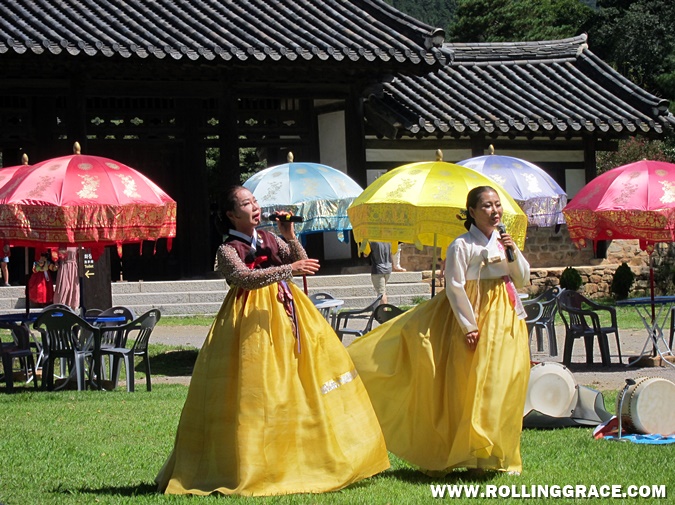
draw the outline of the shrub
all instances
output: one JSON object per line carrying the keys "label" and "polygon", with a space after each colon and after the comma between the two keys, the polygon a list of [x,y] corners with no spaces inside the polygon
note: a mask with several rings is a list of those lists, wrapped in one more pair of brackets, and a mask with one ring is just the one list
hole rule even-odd
{"label": "shrub", "polygon": [[581,286],[583,281],[579,272],[574,268],[568,265],[563,271],[560,278],[560,284],[561,288],[566,289],[570,289],[576,291],[578,291]]}
{"label": "shrub", "polygon": [[621,300],[626,299],[635,280],[635,275],[627,264],[624,261],[616,270],[613,276],[611,287],[611,291],[617,300]]}

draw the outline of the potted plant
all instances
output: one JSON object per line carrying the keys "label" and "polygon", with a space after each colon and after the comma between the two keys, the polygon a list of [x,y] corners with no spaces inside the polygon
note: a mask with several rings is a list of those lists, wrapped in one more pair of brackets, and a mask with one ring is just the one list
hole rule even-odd
{"label": "potted plant", "polygon": [[611,287],[611,291],[617,300],[621,300],[626,299],[635,280],[635,275],[625,261],[616,270],[613,276]]}
{"label": "potted plant", "polygon": [[561,288],[573,290],[578,291],[581,286],[583,282],[580,273],[574,268],[568,265],[563,271],[560,278],[560,284]]}

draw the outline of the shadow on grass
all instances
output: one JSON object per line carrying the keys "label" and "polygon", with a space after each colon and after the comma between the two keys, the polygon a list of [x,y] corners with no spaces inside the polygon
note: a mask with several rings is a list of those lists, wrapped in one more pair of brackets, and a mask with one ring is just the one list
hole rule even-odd
{"label": "shadow on grass", "polygon": [[[160,494],[155,483],[143,483],[133,486],[125,486],[93,488],[86,487],[78,489],[77,492],[84,494],[119,496],[135,496],[156,495]],[[62,488],[55,489],[54,492],[58,493],[71,495],[75,490]]]}
{"label": "shadow on grass", "polygon": [[487,471],[483,473],[479,473],[471,470],[459,470],[451,471],[446,474],[439,473],[439,475],[428,475],[418,470],[410,468],[401,468],[389,471],[382,475],[412,484],[427,484],[431,482],[435,483],[444,482],[442,483],[471,482],[484,482],[492,480],[498,476],[498,472]]}
{"label": "shadow on grass", "polygon": [[[174,376],[191,376],[199,350],[197,349],[170,349],[154,355],[150,357],[150,368],[153,375]],[[139,363],[137,366],[140,370],[143,370],[143,365]]]}

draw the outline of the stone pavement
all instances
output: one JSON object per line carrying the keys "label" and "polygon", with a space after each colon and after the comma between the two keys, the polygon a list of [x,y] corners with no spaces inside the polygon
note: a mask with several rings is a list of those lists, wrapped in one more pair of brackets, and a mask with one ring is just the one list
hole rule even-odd
{"label": "stone pavement", "polygon": [[[588,386],[601,391],[619,391],[624,385],[627,378],[637,379],[641,377],[661,377],[675,382],[675,367],[667,364],[663,366],[626,366],[628,356],[639,356],[647,338],[646,330],[620,330],[620,339],[624,364],[619,364],[615,338],[610,334],[609,343],[613,363],[605,368],[601,365],[597,342],[594,349],[594,365],[585,365],[585,351],[582,339],[574,343],[572,362],[569,368],[574,375],[577,384]],[[181,345],[201,348],[209,330],[209,326],[163,326],[160,320],[151,337],[152,342],[175,346]],[[549,356],[547,343],[545,343],[545,353],[532,353],[532,360],[536,362],[551,361],[561,362],[564,343],[564,326],[558,326],[556,331],[559,354],[556,358]],[[170,382],[189,383],[189,377],[177,377],[157,378],[153,377],[153,382]],[[366,321],[358,320],[350,324],[350,328],[362,328]],[[347,336],[344,343],[348,346],[354,338]],[[533,340],[530,348],[534,350],[536,345]]]}

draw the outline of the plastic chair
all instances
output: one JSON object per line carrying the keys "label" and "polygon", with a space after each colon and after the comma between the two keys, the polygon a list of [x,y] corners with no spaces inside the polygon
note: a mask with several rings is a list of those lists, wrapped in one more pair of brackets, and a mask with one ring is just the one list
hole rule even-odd
{"label": "plastic chair", "polygon": [[404,312],[404,310],[394,305],[388,304],[380,304],[374,310],[364,330],[364,334],[372,330],[374,322],[382,324],[396,317]]}
{"label": "plastic chair", "polygon": [[[96,323],[97,326],[101,328],[101,341],[100,345],[101,349],[120,347],[120,343],[123,337],[123,331],[120,330],[120,326],[122,326],[133,321],[136,317],[132,309],[122,306],[116,306],[105,310],[95,309],[88,309],[84,317],[98,317],[113,316],[124,317],[124,321],[118,322],[106,322]],[[101,374],[101,378],[105,379],[104,355],[101,353],[101,362],[100,366]],[[109,359],[108,367],[110,376],[112,378],[112,360]]]}
{"label": "plastic chair", "polygon": [[[19,359],[26,376],[26,383],[32,378],[35,388],[38,389],[35,359],[31,348],[30,335],[29,329],[23,325],[16,325],[11,331],[14,339],[14,343],[8,343],[0,345],[0,352],[2,359],[4,378],[6,385],[6,390],[9,394],[14,391],[14,382],[13,378],[14,372],[13,365],[15,359]],[[28,374],[32,371],[32,377]]]}
{"label": "plastic chair", "polygon": [[359,337],[364,335],[373,329],[374,323],[382,324],[395,317],[403,313],[404,311],[398,307],[390,304],[380,304],[373,310],[363,330],[349,329],[344,328],[336,330],[341,341],[345,335],[352,335],[356,337]]}
{"label": "plastic chair", "polygon": [[[323,300],[332,299],[336,299],[331,294],[324,292],[318,292],[309,296],[310,301],[315,305],[319,302]],[[318,309],[325,319],[329,322],[331,321],[332,313],[336,311],[337,307],[327,307],[322,309]]]}
{"label": "plastic chair", "polygon": [[557,339],[555,327],[555,321],[558,308],[556,299],[563,290],[557,286],[548,289],[534,299],[522,303],[527,310],[527,306],[536,303],[540,305],[541,309],[541,314],[535,320],[528,324],[529,335],[531,340],[532,334],[536,335],[537,347],[538,352],[544,351],[544,331],[547,335],[550,356],[558,356]]}
{"label": "plastic chair", "polygon": [[526,317],[525,321],[528,329],[529,340],[531,341],[532,336],[535,328],[535,323],[541,318],[543,311],[542,304],[537,301],[533,300],[523,301],[523,307],[526,313]]}
{"label": "plastic chair", "polygon": [[336,319],[335,326],[336,330],[345,328],[350,319],[362,319],[369,318],[371,314],[380,303],[382,299],[383,295],[378,295],[374,301],[364,308],[360,309],[348,309],[340,311]]}
{"label": "plastic chair", "polygon": [[[566,289],[561,292],[557,298],[558,309],[566,329],[563,359],[563,363],[566,367],[570,365],[574,340],[578,338],[584,338],[587,364],[593,364],[593,341],[597,336],[601,354],[602,364],[607,367],[611,362],[607,335],[614,332],[618,351],[619,360],[622,364],[622,359],[616,314],[616,310],[612,307],[593,302],[574,290]],[[598,312],[606,311],[610,318],[610,326],[602,326]]]}
{"label": "plastic chair", "polygon": [[[113,390],[118,386],[120,360],[124,360],[126,374],[127,392],[134,392],[134,360],[136,356],[141,356],[146,368],[146,383],[147,391],[151,391],[151,374],[148,349],[148,342],[154,328],[161,317],[159,309],[151,309],[134,320],[117,328],[122,334],[122,339],[116,347],[101,349],[102,355],[109,355],[113,362],[112,369]],[[125,347],[131,336],[135,340],[130,347]]]}
{"label": "plastic chair", "polygon": [[[43,372],[43,384],[47,390],[59,389],[65,386],[75,374],[78,390],[86,389],[86,370],[87,360],[90,364],[89,376],[91,382],[97,373],[92,368],[96,367],[96,362],[94,358],[98,350],[100,338],[100,330],[69,310],[51,309],[42,312],[34,323],[34,328],[42,333],[44,357]],[[68,364],[69,374],[67,379],[61,387],[55,389],[54,380],[54,367],[57,359],[61,360],[63,371]]]}

